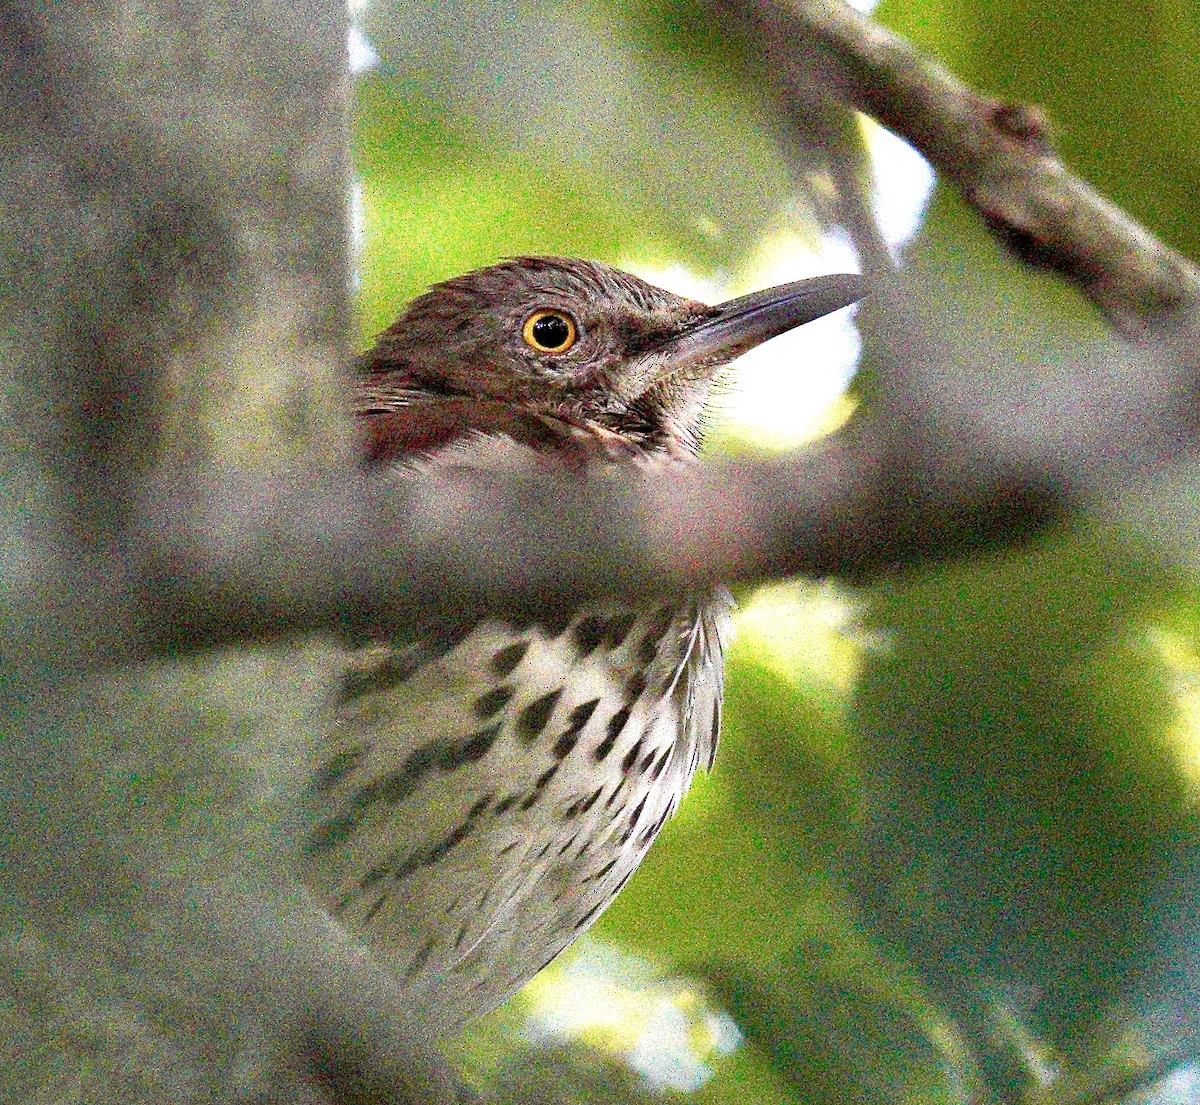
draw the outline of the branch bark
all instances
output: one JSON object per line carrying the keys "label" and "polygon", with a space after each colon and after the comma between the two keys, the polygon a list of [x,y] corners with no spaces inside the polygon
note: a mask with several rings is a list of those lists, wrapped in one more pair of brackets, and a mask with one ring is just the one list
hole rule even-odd
{"label": "branch bark", "polygon": [[146,635],[129,640],[130,651],[187,651],[227,642],[333,628],[351,637],[417,634],[434,622],[472,621],[489,614],[516,618],[549,616],[578,605],[581,596],[682,595],[725,583],[798,573],[864,579],[920,559],[948,556],[992,539],[1010,541],[1041,528],[1064,511],[1054,489],[1012,479],[956,501],[915,502],[908,483],[921,475],[887,469],[866,432],[783,460],[686,466],[647,479],[620,473],[574,481],[517,445],[482,444],[477,466],[466,452],[453,467],[437,468],[411,478],[300,481],[301,492],[226,473],[200,489],[157,493],[147,529],[131,555]]}

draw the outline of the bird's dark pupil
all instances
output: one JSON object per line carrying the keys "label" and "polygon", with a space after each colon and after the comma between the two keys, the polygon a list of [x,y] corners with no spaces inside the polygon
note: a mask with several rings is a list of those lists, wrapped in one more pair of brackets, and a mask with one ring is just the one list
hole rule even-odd
{"label": "bird's dark pupil", "polygon": [[551,350],[558,349],[566,343],[570,336],[570,328],[568,322],[559,316],[548,315],[534,321],[532,328],[532,335],[539,346]]}

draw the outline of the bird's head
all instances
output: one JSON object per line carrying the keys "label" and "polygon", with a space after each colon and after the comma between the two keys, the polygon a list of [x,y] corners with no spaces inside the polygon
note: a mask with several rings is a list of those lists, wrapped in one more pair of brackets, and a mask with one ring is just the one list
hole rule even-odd
{"label": "bird's head", "polygon": [[838,275],[799,281],[713,306],[683,298],[602,263],[561,258],[521,257],[445,281],[415,300],[360,361],[358,413],[368,420],[370,459],[384,460],[435,447],[471,431],[502,432],[538,447],[565,434],[591,436],[645,451],[694,449],[710,385],[719,368],[761,342],[855,301],[862,293],[858,276]]}

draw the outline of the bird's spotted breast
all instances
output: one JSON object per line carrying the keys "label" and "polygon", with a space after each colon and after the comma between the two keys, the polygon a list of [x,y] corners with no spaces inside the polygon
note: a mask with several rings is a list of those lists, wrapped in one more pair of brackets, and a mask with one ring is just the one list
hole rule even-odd
{"label": "bird's spotted breast", "polygon": [[415,1016],[442,1032],[495,1005],[530,977],[594,920],[626,881],[681,798],[698,764],[709,764],[720,719],[721,647],[730,602],[723,592],[704,602],[639,612],[618,604],[592,607],[553,627],[482,622],[449,649],[412,650],[405,658],[382,646],[351,653],[335,734],[313,777],[317,819],[307,845],[306,874],[337,916],[392,958],[407,981]]}

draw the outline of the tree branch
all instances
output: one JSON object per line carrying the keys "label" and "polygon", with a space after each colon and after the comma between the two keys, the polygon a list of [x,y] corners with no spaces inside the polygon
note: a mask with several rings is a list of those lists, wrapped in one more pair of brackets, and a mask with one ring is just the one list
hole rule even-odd
{"label": "tree branch", "polygon": [[883,469],[866,433],[782,460],[695,465],[649,479],[623,472],[574,481],[519,446],[484,444],[490,462],[507,452],[507,465],[457,463],[407,478],[299,481],[285,489],[228,474],[199,489],[157,496],[134,556],[146,631],[132,649],[186,651],[219,643],[335,627],[349,636],[399,635],[458,618],[468,623],[488,614],[521,618],[549,616],[577,606],[582,595],[619,597],[692,593],[719,584],[796,573],[867,578],[902,564],[1036,531],[1062,512],[1061,496],[1032,482],[973,489],[956,500],[918,501],[908,485],[922,474]]}
{"label": "tree branch", "polygon": [[[802,101],[817,91],[837,97],[907,140],[949,180],[1001,241],[1023,261],[1056,272],[1075,283],[1119,332],[1135,337],[1164,312],[1195,309],[1200,297],[1200,272],[1066,169],[1052,151],[1046,122],[1038,108],[1003,102],[978,94],[910,44],[836,0],[715,0],[711,7],[742,22],[763,47],[785,94]],[[786,101],[779,107],[785,119],[790,109]]]}

